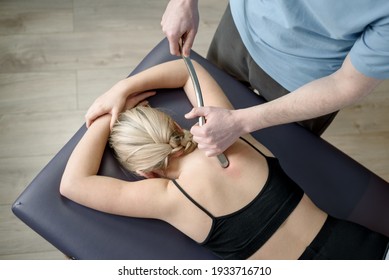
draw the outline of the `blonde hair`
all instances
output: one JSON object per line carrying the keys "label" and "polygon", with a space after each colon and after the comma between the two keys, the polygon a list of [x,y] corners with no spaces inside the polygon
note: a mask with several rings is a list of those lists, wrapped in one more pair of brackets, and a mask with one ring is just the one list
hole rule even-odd
{"label": "blonde hair", "polygon": [[196,148],[197,144],[192,140],[192,136],[189,131],[181,129],[173,120],[169,115],[154,108],[142,106],[138,106],[128,110],[120,114],[118,120],[113,127],[109,140],[110,145],[114,150],[119,162],[128,170],[134,172],[142,171],[143,172],[150,172],[156,170],[166,170],[170,157],[179,153],[187,154],[191,152]]}

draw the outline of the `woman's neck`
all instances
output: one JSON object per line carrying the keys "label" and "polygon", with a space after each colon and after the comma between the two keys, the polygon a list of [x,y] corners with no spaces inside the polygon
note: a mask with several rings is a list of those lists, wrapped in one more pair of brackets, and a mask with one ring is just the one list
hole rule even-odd
{"label": "woman's neck", "polygon": [[172,158],[169,160],[169,164],[167,168],[164,173],[165,173],[165,177],[169,178],[170,179],[177,179],[181,173],[182,162],[182,158],[186,157],[184,156],[179,156],[181,157],[176,157]]}
{"label": "woman's neck", "polygon": [[165,171],[165,177],[172,179],[176,179],[180,177],[181,172],[191,159],[193,154],[196,153],[197,149],[196,149],[190,153],[185,155],[183,153],[174,157],[170,158],[168,167]]}

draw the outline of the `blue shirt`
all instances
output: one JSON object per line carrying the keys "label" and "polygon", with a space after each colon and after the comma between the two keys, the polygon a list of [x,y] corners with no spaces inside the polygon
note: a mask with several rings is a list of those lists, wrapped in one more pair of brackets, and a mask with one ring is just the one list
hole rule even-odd
{"label": "blue shirt", "polygon": [[291,91],[311,81],[328,75],[340,68],[346,56],[350,54],[352,64],[358,71],[367,76],[379,79],[389,79],[389,0],[230,0],[231,11],[235,24],[248,51],[259,66],[286,89]]}

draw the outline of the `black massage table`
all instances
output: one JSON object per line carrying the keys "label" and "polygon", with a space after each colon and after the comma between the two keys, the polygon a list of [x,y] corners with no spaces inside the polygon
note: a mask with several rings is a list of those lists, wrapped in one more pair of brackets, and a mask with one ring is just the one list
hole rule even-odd
{"label": "black massage table", "polygon": [[[102,213],[79,205],[61,196],[59,192],[59,185],[65,165],[73,149],[86,130],[85,124],[79,130],[37,176],[17,199],[12,207],[14,214],[35,231],[69,257],[76,259],[217,259],[212,253],[201,247],[171,226],[159,220],[131,218]],[[253,133],[253,136],[270,149],[280,161],[285,170],[304,190],[318,206],[333,216],[356,222],[389,236],[389,183],[379,177],[319,137],[312,134],[297,124],[289,124],[266,129]],[[260,97],[238,82],[192,51],[191,56],[208,70],[218,82],[236,108],[248,107],[263,102]],[[187,120],[182,116],[192,108],[181,89],[168,90],[164,89],[165,93],[157,95],[149,99],[151,106],[166,108],[183,127],[189,127],[195,123]],[[166,38],[156,46],[135,69],[132,74],[159,63],[177,58],[170,55]],[[127,180],[139,180],[121,168],[115,159],[111,150],[107,146],[99,173]]]}

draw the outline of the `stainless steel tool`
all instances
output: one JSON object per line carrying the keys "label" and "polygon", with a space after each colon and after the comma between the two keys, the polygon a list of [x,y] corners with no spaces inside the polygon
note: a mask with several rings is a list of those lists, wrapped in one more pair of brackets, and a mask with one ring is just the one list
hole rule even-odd
{"label": "stainless steel tool", "polygon": [[[180,49],[181,55],[185,63],[192,81],[196,96],[198,107],[202,107],[204,106],[201,89],[197,75],[195,69],[191,60],[190,57],[184,56],[182,52],[182,48],[181,41],[179,45]],[[226,156],[223,153],[216,156],[221,166],[224,168],[228,167],[229,163],[229,162]],[[201,126],[205,124],[205,119],[203,116],[199,117],[199,125]]]}

